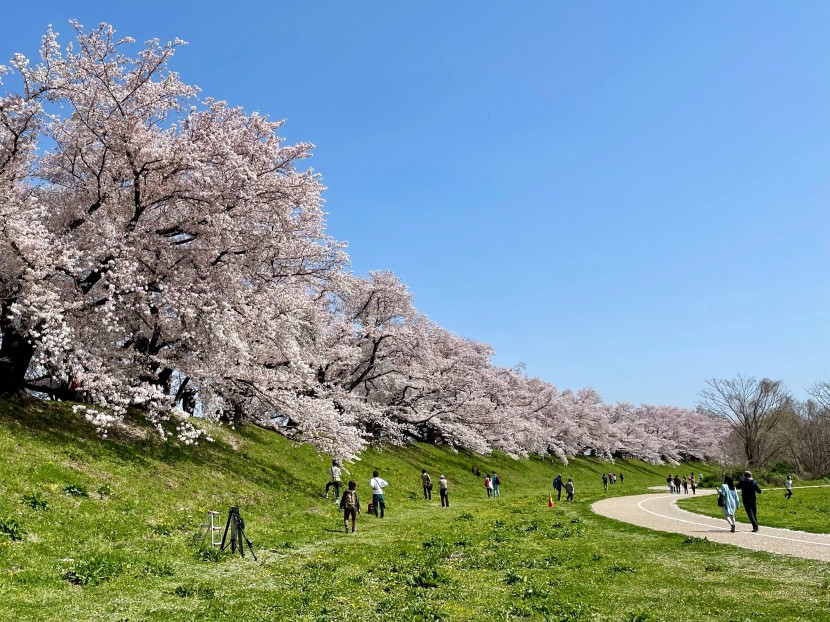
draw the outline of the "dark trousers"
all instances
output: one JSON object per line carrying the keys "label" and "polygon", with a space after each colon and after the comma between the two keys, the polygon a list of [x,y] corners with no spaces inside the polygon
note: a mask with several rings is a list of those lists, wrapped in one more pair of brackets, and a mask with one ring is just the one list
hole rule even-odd
{"label": "dark trousers", "polygon": [[444,489],[440,489],[441,506],[444,507],[449,507],[448,494],[448,490]]}
{"label": "dark trousers", "polygon": [[333,486],[335,490],[335,497],[336,499],[340,497],[341,482],[339,481],[331,482],[331,481],[326,484],[325,491],[327,496],[328,494],[329,488]]}
{"label": "dark trousers", "polygon": [[744,507],[747,515],[753,527],[753,531],[758,531],[758,524],[756,514],[756,504],[752,504],[744,503]]}
{"label": "dark trousers", "polygon": [[557,488],[557,500],[561,502],[561,498],[562,488]]}
{"label": "dark trousers", "polygon": [[383,494],[373,494],[373,500],[375,512],[375,515],[383,519],[385,511],[385,502]]}
{"label": "dark trousers", "polygon": [[791,489],[787,489],[785,493],[785,498],[789,499],[792,495],[793,494]]}
{"label": "dark trousers", "polygon": [[423,486],[424,499],[431,500],[431,488],[432,490],[431,484],[426,484],[426,482]]}

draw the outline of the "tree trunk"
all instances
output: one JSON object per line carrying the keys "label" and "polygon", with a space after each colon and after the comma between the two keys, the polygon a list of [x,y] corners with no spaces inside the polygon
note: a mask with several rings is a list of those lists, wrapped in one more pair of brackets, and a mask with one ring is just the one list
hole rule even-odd
{"label": "tree trunk", "polygon": [[35,351],[34,346],[16,331],[7,327],[2,327],[2,342],[0,346],[0,395],[6,396],[24,395],[25,375],[28,369]]}

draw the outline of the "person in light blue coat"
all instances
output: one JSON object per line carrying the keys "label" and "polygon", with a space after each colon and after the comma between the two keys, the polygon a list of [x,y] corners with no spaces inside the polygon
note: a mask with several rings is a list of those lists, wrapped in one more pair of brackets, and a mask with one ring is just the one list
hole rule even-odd
{"label": "person in light blue coat", "polygon": [[726,476],[723,483],[718,492],[723,501],[722,511],[725,519],[730,526],[732,532],[734,533],[736,528],[735,514],[737,509],[740,505],[738,494],[732,477]]}

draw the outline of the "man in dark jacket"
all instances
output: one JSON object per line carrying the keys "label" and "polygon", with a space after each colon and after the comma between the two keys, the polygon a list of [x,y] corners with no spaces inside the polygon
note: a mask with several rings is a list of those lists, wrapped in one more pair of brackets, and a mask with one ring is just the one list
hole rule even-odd
{"label": "man in dark jacket", "polygon": [[756,533],[759,529],[756,514],[756,493],[761,495],[762,491],[757,482],[754,480],[750,471],[744,471],[744,479],[737,484],[736,488],[740,489],[744,508],[753,527],[752,531]]}
{"label": "man in dark jacket", "polygon": [[557,493],[557,500],[561,500],[561,496],[563,485],[562,477],[559,473],[553,481],[553,486]]}

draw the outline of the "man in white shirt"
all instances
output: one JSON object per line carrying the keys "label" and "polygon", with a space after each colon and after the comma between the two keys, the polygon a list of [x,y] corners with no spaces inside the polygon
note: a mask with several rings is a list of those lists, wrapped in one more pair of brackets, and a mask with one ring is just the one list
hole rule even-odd
{"label": "man in white shirt", "polygon": [[385,512],[385,503],[383,490],[388,484],[384,479],[380,478],[377,470],[374,470],[372,479],[370,481],[370,485],[372,489],[374,509],[375,515],[383,519]]}

